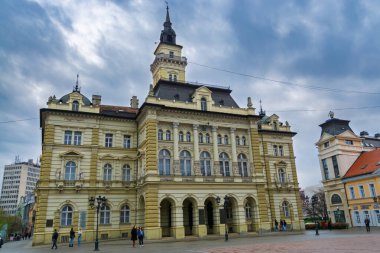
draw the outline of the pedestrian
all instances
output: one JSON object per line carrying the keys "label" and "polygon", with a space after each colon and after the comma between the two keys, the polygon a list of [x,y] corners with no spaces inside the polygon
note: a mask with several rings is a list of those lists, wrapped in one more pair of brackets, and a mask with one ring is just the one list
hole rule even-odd
{"label": "pedestrian", "polygon": [[53,249],[55,247],[56,250],[57,248],[57,242],[59,234],[58,233],[56,229],[55,229],[53,234],[52,237],[52,245],[51,249]]}
{"label": "pedestrian", "polygon": [[139,227],[137,233],[138,238],[139,242],[139,247],[143,247],[144,245],[143,239],[144,237],[144,232],[143,227]]}
{"label": "pedestrian", "polygon": [[74,245],[75,233],[72,227],[70,231],[70,236],[69,247],[73,247]]}
{"label": "pedestrian", "polygon": [[80,228],[78,231],[78,246],[80,246],[82,236],[82,232]]}
{"label": "pedestrian", "polygon": [[1,236],[0,238],[0,248],[1,248],[3,244],[3,240]]}
{"label": "pedestrian", "polygon": [[287,224],[285,220],[283,222],[283,230],[286,231],[287,229]]}
{"label": "pedestrian", "polygon": [[32,238],[31,237],[31,232],[29,232],[28,235],[28,239]]}
{"label": "pedestrian", "polygon": [[278,231],[278,222],[276,218],[274,222],[275,226],[275,231]]}
{"label": "pedestrian", "polygon": [[282,231],[283,227],[283,221],[284,220],[280,219],[280,229],[279,227],[280,231]]}
{"label": "pedestrian", "polygon": [[133,247],[135,247],[135,243],[137,239],[137,232],[136,225],[134,225],[131,231],[131,239],[133,243]]}
{"label": "pedestrian", "polygon": [[366,219],[364,221],[366,227],[366,231],[369,232],[370,232],[370,221],[368,217],[366,217]]}

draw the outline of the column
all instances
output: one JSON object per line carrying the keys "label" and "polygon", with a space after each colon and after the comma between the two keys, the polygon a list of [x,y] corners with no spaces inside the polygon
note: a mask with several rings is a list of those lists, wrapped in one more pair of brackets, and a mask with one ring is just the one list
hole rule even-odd
{"label": "column", "polygon": [[200,175],[199,157],[199,142],[198,129],[198,125],[194,124],[193,126],[193,130],[194,150],[194,155],[193,160],[194,168],[193,168],[195,176],[196,175]]}
{"label": "column", "polygon": [[232,150],[232,176],[239,175],[237,160],[236,142],[236,138],[235,133],[236,129],[235,128],[231,128],[230,130],[230,134]]}
{"label": "column", "polygon": [[183,223],[183,207],[181,206],[176,206],[175,209],[175,225],[173,229],[174,229],[173,233],[175,238],[178,239],[184,238],[185,236],[185,229]]}
{"label": "column", "polygon": [[218,147],[217,132],[218,128],[217,126],[213,126],[212,129],[213,148],[213,156],[214,164],[213,168],[214,172],[214,175],[220,175],[220,171],[218,170],[219,166],[219,156]]}
{"label": "column", "polygon": [[179,162],[179,151],[178,153],[179,147],[178,148],[179,144],[178,129],[179,123],[177,122],[173,122],[173,141],[174,139],[173,148],[173,169],[174,175],[180,175]]}

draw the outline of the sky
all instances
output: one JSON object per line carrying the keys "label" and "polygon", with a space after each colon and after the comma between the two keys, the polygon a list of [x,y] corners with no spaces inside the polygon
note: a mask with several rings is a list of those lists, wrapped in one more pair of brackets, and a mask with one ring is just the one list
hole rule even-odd
{"label": "sky", "polygon": [[[273,0],[169,0],[171,22],[177,35],[177,44],[183,45],[183,54],[188,60],[186,75],[187,81],[231,87],[232,95],[240,107],[247,107],[247,96],[252,97],[254,107],[260,108],[259,100],[268,115],[277,114],[282,122],[288,121],[296,135],[294,139],[296,162],[300,186],[305,187],[320,184],[321,178],[316,143],[320,136],[320,124],[327,120],[329,111],[334,111],[336,118],[351,120],[350,126],[356,134],[365,129],[372,136],[380,131],[380,64],[380,1],[325,0],[289,0],[285,1]],[[78,73],[82,93],[90,98],[92,94],[102,94],[102,104],[128,106],[133,95],[138,96],[141,105],[146,97],[152,78],[150,67],[166,14],[166,1],[154,0],[88,0],[84,1],[68,0],[55,1],[47,0],[2,0],[0,11],[0,176],[5,165],[14,162],[17,154],[23,162],[30,158],[36,159],[41,153],[41,132],[39,122],[39,108],[45,108],[49,96],[54,95],[58,98],[72,91]]]}

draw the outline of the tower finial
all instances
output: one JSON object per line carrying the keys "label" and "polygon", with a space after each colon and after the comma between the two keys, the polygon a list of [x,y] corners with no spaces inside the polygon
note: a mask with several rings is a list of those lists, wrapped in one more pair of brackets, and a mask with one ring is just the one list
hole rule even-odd
{"label": "tower finial", "polygon": [[262,105],[262,100],[261,99],[259,100],[260,104],[260,109],[259,116],[265,116],[266,114],[264,110],[263,112]]}
{"label": "tower finial", "polygon": [[335,112],[331,111],[329,113],[330,118],[333,119],[334,117],[334,113]]}
{"label": "tower finial", "polygon": [[79,83],[79,74],[78,72],[77,77],[76,84],[73,90],[73,91],[78,92],[80,92]]}

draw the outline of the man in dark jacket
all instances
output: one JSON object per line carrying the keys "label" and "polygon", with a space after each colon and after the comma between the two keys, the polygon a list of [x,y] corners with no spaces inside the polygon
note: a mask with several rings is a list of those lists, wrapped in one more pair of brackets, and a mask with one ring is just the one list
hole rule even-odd
{"label": "man in dark jacket", "polygon": [[53,243],[51,248],[52,250],[55,246],[55,249],[57,249],[57,242],[59,234],[58,233],[56,229],[55,229],[53,234],[52,237],[52,243]]}
{"label": "man in dark jacket", "polygon": [[369,232],[370,232],[370,221],[368,217],[367,216],[365,220],[364,223],[365,221],[366,231]]}

